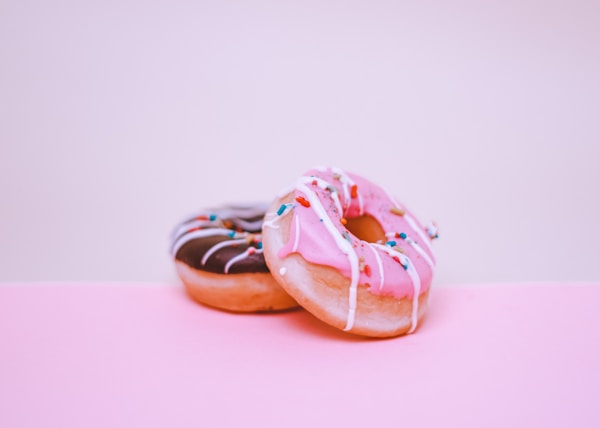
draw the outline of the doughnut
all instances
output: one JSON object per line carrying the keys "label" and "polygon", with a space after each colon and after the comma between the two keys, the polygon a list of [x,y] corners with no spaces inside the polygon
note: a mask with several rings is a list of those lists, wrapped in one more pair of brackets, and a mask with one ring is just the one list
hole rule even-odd
{"label": "doughnut", "polygon": [[414,332],[426,311],[435,262],[430,242],[438,236],[437,227],[433,224],[424,227],[406,207],[398,202],[384,189],[359,176],[335,167],[310,169],[288,190],[274,200],[267,210],[263,226],[264,257],[273,276],[290,295],[304,308],[323,321],[341,330],[362,336],[379,337],[392,337]]}
{"label": "doughnut", "polygon": [[264,259],[261,230],[266,204],[252,204],[244,206],[231,205],[202,211],[182,222],[176,228],[172,236],[171,254],[174,260],[176,271],[184,285],[188,295],[194,300],[205,305],[232,312],[262,312],[283,310],[296,307],[297,303],[284,291],[271,275]]}

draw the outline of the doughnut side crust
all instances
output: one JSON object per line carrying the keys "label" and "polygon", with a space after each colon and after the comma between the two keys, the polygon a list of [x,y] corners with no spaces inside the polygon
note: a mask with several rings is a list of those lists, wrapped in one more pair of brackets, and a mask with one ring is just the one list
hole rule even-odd
{"label": "doughnut side crust", "polygon": [[[332,267],[308,263],[299,253],[293,253],[283,258],[279,257],[278,252],[289,241],[292,216],[284,216],[278,220],[277,224],[263,226],[263,238],[265,259],[274,278],[301,306],[326,323],[343,330],[346,326],[349,308],[349,279]],[[409,333],[413,324],[412,314],[413,302],[412,298],[398,298],[371,293],[366,284],[359,284],[357,291],[357,306],[353,325],[349,332],[354,334],[373,337],[391,337]],[[429,288],[419,295],[417,316],[420,323],[427,309]],[[289,203],[293,200],[293,192],[274,201],[267,212],[276,212],[281,205]]]}
{"label": "doughnut side crust", "polygon": [[197,270],[185,263],[175,260],[175,266],[176,270],[185,287],[187,294],[197,302],[211,307],[234,312],[261,312],[280,311],[295,308],[299,305],[278,283],[269,273],[242,273],[225,275]]}

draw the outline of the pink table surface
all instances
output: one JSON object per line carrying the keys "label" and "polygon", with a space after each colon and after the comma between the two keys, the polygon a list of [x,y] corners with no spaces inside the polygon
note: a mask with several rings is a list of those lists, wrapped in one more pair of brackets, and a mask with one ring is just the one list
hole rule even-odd
{"label": "pink table surface", "polygon": [[270,426],[274,427],[345,426],[575,427],[600,427],[600,285],[567,284],[439,287],[432,290],[429,315],[415,334],[388,340],[362,339],[333,330],[302,310],[272,315],[233,315],[194,304],[179,287],[102,284],[79,286],[54,284],[45,286],[0,285],[0,427],[129,427]]}

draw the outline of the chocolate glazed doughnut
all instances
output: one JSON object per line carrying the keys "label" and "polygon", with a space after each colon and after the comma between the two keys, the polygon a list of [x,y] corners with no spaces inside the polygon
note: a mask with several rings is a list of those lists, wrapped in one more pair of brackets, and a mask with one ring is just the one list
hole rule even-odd
{"label": "chocolate glazed doughnut", "polygon": [[234,205],[205,210],[182,222],[173,233],[171,252],[178,276],[182,281],[189,296],[197,302],[220,309],[237,312],[252,312],[284,310],[296,307],[297,303],[277,283],[270,274],[263,255],[261,228],[266,208],[265,203],[241,206]]}

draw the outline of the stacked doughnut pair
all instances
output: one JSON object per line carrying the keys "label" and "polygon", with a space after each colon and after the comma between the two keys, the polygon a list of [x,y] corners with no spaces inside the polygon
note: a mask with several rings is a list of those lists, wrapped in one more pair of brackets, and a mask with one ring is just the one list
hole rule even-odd
{"label": "stacked doughnut pair", "polygon": [[202,212],[180,224],[173,235],[172,252],[177,272],[191,298],[203,304],[233,312],[252,312],[285,310],[301,306],[326,323],[353,334],[375,337],[389,337],[414,332],[425,313],[435,264],[431,243],[438,235],[434,224],[423,226],[410,211],[381,187],[358,175],[335,168],[314,168],[300,177],[290,190],[270,203],[247,206],[228,206]]}

